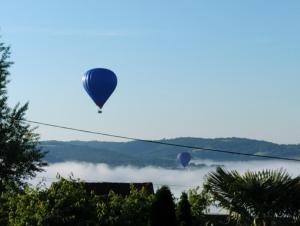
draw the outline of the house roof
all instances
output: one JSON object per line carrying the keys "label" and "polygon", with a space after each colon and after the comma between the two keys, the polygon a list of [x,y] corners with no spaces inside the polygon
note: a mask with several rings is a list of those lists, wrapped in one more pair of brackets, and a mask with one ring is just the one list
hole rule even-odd
{"label": "house roof", "polygon": [[151,182],[139,183],[121,183],[103,182],[95,183],[83,183],[86,190],[89,192],[93,191],[96,195],[108,195],[110,191],[112,191],[117,194],[120,195],[125,196],[130,194],[130,188],[132,184],[137,190],[141,190],[143,188],[145,189],[146,193],[150,194],[154,194],[153,184]]}

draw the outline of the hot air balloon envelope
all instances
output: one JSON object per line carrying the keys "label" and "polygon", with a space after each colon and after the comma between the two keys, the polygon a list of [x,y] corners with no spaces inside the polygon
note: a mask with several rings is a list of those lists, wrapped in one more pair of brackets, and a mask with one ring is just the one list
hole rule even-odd
{"label": "hot air balloon envelope", "polygon": [[191,156],[189,152],[182,152],[177,155],[177,159],[182,166],[185,167],[188,165],[191,159]]}
{"label": "hot air balloon envelope", "polygon": [[89,95],[98,107],[101,109],[105,103],[111,95],[115,89],[117,85],[117,78],[115,74],[110,70],[102,68],[97,68],[89,70],[85,73],[85,74],[82,79],[84,88]]}

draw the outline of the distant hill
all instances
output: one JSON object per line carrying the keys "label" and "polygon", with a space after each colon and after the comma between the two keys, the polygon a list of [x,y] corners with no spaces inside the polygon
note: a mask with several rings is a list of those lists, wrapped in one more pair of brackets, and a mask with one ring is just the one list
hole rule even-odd
{"label": "distant hill", "polygon": [[[42,141],[41,148],[49,153],[44,158],[50,163],[69,161],[82,161],[96,163],[106,163],[113,166],[122,165],[127,165],[144,166],[151,165],[165,167],[177,167],[176,157],[179,152],[186,151],[191,152],[194,160],[201,159],[220,161],[242,161],[259,160],[260,158],[205,151],[188,149],[158,144],[139,142],[140,141],[124,142],[112,142],[90,141]],[[264,141],[255,140],[240,138],[224,138],[208,139],[184,137],[185,138],[165,139],[160,141],[171,143],[208,148],[226,150],[245,153],[267,155],[295,158],[300,158],[300,144],[296,145],[282,145]]]}

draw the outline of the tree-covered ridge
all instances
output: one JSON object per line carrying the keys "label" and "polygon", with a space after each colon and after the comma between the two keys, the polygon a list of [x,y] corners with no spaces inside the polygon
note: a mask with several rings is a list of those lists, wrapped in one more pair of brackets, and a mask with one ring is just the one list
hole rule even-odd
{"label": "tree-covered ridge", "polygon": [[[205,151],[187,149],[156,144],[143,143],[138,141],[126,142],[111,142],[89,141],[71,141],[67,142],[59,141],[43,141],[40,146],[45,150],[49,152],[45,159],[51,163],[55,162],[70,161],[102,162],[112,165],[130,164],[139,166],[154,165],[168,167],[176,167],[176,157],[179,152],[186,151],[191,152],[194,159],[208,159],[218,161],[260,160],[262,158],[234,155]],[[214,139],[194,138],[177,138],[171,139],[160,140],[165,142],[193,146],[197,146],[207,148],[219,149],[245,153],[277,156],[295,158],[300,158],[300,145],[282,145],[264,141],[255,140],[240,138],[218,138]]]}

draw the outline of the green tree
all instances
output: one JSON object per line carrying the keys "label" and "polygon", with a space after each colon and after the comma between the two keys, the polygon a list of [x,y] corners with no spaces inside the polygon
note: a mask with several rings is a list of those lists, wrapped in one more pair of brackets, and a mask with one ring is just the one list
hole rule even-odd
{"label": "green tree", "polygon": [[37,226],[41,226],[45,225],[43,220],[47,218],[47,211],[46,204],[47,204],[43,198],[42,192],[37,189],[26,187],[23,192],[15,193],[15,194],[8,192],[6,193],[7,197],[7,202],[9,211],[8,214],[8,222],[3,225],[16,226],[23,226],[28,225]]}
{"label": "green tree", "polygon": [[132,186],[131,190],[129,195],[125,197],[118,195],[113,192],[110,192],[107,198],[99,197],[97,204],[97,211],[98,221],[99,225],[104,226],[147,226],[149,222],[151,208],[153,197],[153,195],[149,195],[144,189],[138,190]]}
{"label": "green tree", "polygon": [[278,171],[266,170],[259,172],[247,172],[243,175],[241,175],[236,171],[229,172],[218,166],[217,171],[210,174],[207,180],[206,187],[220,206],[228,210],[232,218],[241,224],[261,226],[269,226],[280,217],[291,218],[297,219],[297,207],[299,215],[299,206],[297,206],[297,202],[294,201],[295,197],[299,197],[299,184],[300,178],[296,178],[292,179],[285,171],[280,170]]}
{"label": "green tree", "polygon": [[176,213],[178,222],[180,226],[191,226],[192,224],[191,206],[188,200],[188,196],[187,193],[183,192],[181,195],[180,200],[177,204]]}
{"label": "green tree", "polygon": [[98,197],[98,200],[96,206],[96,210],[97,214],[98,224],[102,226],[122,226],[122,211],[124,198],[119,195],[115,194],[114,192],[110,192],[108,196],[109,197]]}
{"label": "green tree", "polygon": [[188,199],[191,206],[191,213],[194,218],[199,218],[203,217],[204,214],[209,212],[209,208],[212,203],[212,198],[208,191],[204,189],[201,191],[199,187],[195,187],[197,188],[191,189],[188,192]]}
{"label": "green tree", "polygon": [[152,206],[150,221],[151,226],[176,226],[177,224],[175,209],[175,205],[173,196],[170,190],[167,186],[162,186],[161,188],[157,190],[154,199]]}
{"label": "green tree", "polygon": [[54,182],[46,192],[44,199],[47,204],[45,205],[47,214],[47,217],[44,221],[44,225],[54,226],[59,225],[65,226],[72,225],[82,226],[95,225],[96,215],[96,204],[93,195],[87,193],[81,181],[71,179],[69,180],[62,178],[57,182]]}
{"label": "green tree", "polygon": [[52,183],[49,189],[27,188],[22,192],[21,192],[16,195],[12,195],[8,198],[9,208],[9,225],[14,226],[54,226],[58,225],[65,226],[92,226],[97,225],[96,210],[96,202],[94,197],[92,194],[88,194],[84,188],[82,183],[76,180],[67,180],[62,177],[59,181]]}
{"label": "green tree", "polygon": [[19,187],[24,185],[24,180],[35,176],[36,172],[41,171],[43,166],[46,164],[42,159],[45,154],[37,146],[39,137],[27,123],[23,121],[28,106],[28,102],[24,105],[17,104],[14,108],[10,108],[7,104],[7,87],[9,72],[8,70],[12,63],[9,61],[10,53],[10,48],[1,43],[0,44],[0,148],[0,193],[5,190],[7,190],[14,186]]}
{"label": "green tree", "polygon": [[148,226],[150,213],[153,196],[148,194],[143,190],[131,189],[131,193],[127,196],[123,197],[112,192],[107,196],[97,196],[93,193],[88,193],[80,181],[71,179],[69,180],[62,178],[58,181],[53,183],[49,188],[41,187],[30,188],[27,185],[22,192],[6,193],[7,204],[6,208],[8,217],[7,221],[2,221],[0,225],[17,226],[54,226],[58,225],[67,226],[95,226],[99,225],[104,226]]}
{"label": "green tree", "polygon": [[140,190],[136,189],[132,185],[130,193],[125,199],[123,203],[123,208],[122,215],[124,216],[123,221],[123,226],[147,226],[149,222],[150,215],[152,202],[153,200],[153,195],[148,195],[144,188]]}

